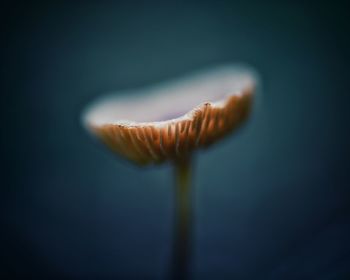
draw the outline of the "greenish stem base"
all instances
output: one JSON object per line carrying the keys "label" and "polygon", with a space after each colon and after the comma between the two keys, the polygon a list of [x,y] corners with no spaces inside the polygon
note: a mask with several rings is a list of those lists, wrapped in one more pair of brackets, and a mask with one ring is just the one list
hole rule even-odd
{"label": "greenish stem base", "polygon": [[175,163],[175,222],[173,246],[172,266],[171,277],[172,280],[185,280],[189,279],[190,265],[190,259],[192,251],[191,245],[192,214],[191,191],[191,172],[192,174],[190,159]]}

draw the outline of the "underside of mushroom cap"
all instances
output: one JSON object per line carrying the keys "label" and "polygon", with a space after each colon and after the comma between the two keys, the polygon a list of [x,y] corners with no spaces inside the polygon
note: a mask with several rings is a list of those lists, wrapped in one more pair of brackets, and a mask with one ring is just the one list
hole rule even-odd
{"label": "underside of mushroom cap", "polygon": [[224,66],[195,73],[184,78],[139,90],[127,91],[116,94],[109,95],[93,103],[83,114],[83,121],[88,130],[97,136],[115,152],[136,163],[141,164],[161,163],[168,160],[177,161],[187,158],[195,149],[209,146],[237,128],[247,119],[251,108],[256,81],[256,73],[246,67],[230,66]]}

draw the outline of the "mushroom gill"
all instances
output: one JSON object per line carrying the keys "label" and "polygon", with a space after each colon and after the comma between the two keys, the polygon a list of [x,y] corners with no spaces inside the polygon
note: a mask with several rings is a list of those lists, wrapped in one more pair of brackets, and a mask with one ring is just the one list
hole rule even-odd
{"label": "mushroom gill", "polygon": [[179,161],[190,156],[195,149],[206,147],[235,130],[248,118],[251,107],[256,83],[256,74],[247,67],[227,65],[205,71],[201,71],[177,80],[138,90],[120,92],[119,94],[112,94],[97,101],[88,108],[83,115],[83,121],[88,130],[97,136],[115,152],[134,162],[142,165],[154,163],[158,164],[167,160]]}

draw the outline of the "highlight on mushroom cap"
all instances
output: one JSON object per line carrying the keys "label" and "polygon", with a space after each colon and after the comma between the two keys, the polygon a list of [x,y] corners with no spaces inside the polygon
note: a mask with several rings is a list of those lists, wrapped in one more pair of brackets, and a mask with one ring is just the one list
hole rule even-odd
{"label": "highlight on mushroom cap", "polygon": [[222,66],[210,70],[198,72],[183,78],[138,90],[120,92],[119,94],[111,94],[98,100],[88,107],[83,116],[84,125],[90,132],[98,137],[110,148],[117,153],[136,163],[141,164],[161,163],[168,160],[177,161],[188,157],[195,149],[206,147],[220,139],[236,129],[248,118],[252,104],[253,95],[257,81],[255,72],[246,67],[239,66]]}

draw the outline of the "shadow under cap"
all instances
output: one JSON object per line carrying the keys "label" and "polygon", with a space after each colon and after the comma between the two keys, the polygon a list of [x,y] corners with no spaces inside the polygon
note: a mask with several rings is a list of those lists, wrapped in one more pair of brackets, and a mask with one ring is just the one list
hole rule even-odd
{"label": "shadow under cap", "polygon": [[135,163],[142,165],[156,163],[161,163],[167,160],[178,161],[188,158],[196,148],[206,147],[238,128],[248,118],[252,104],[253,95],[257,81],[255,72],[246,67],[226,65],[208,70],[194,73],[183,78],[138,90],[122,92],[118,94],[109,95],[93,103],[83,114],[83,122],[87,129],[98,137],[114,151]]}

